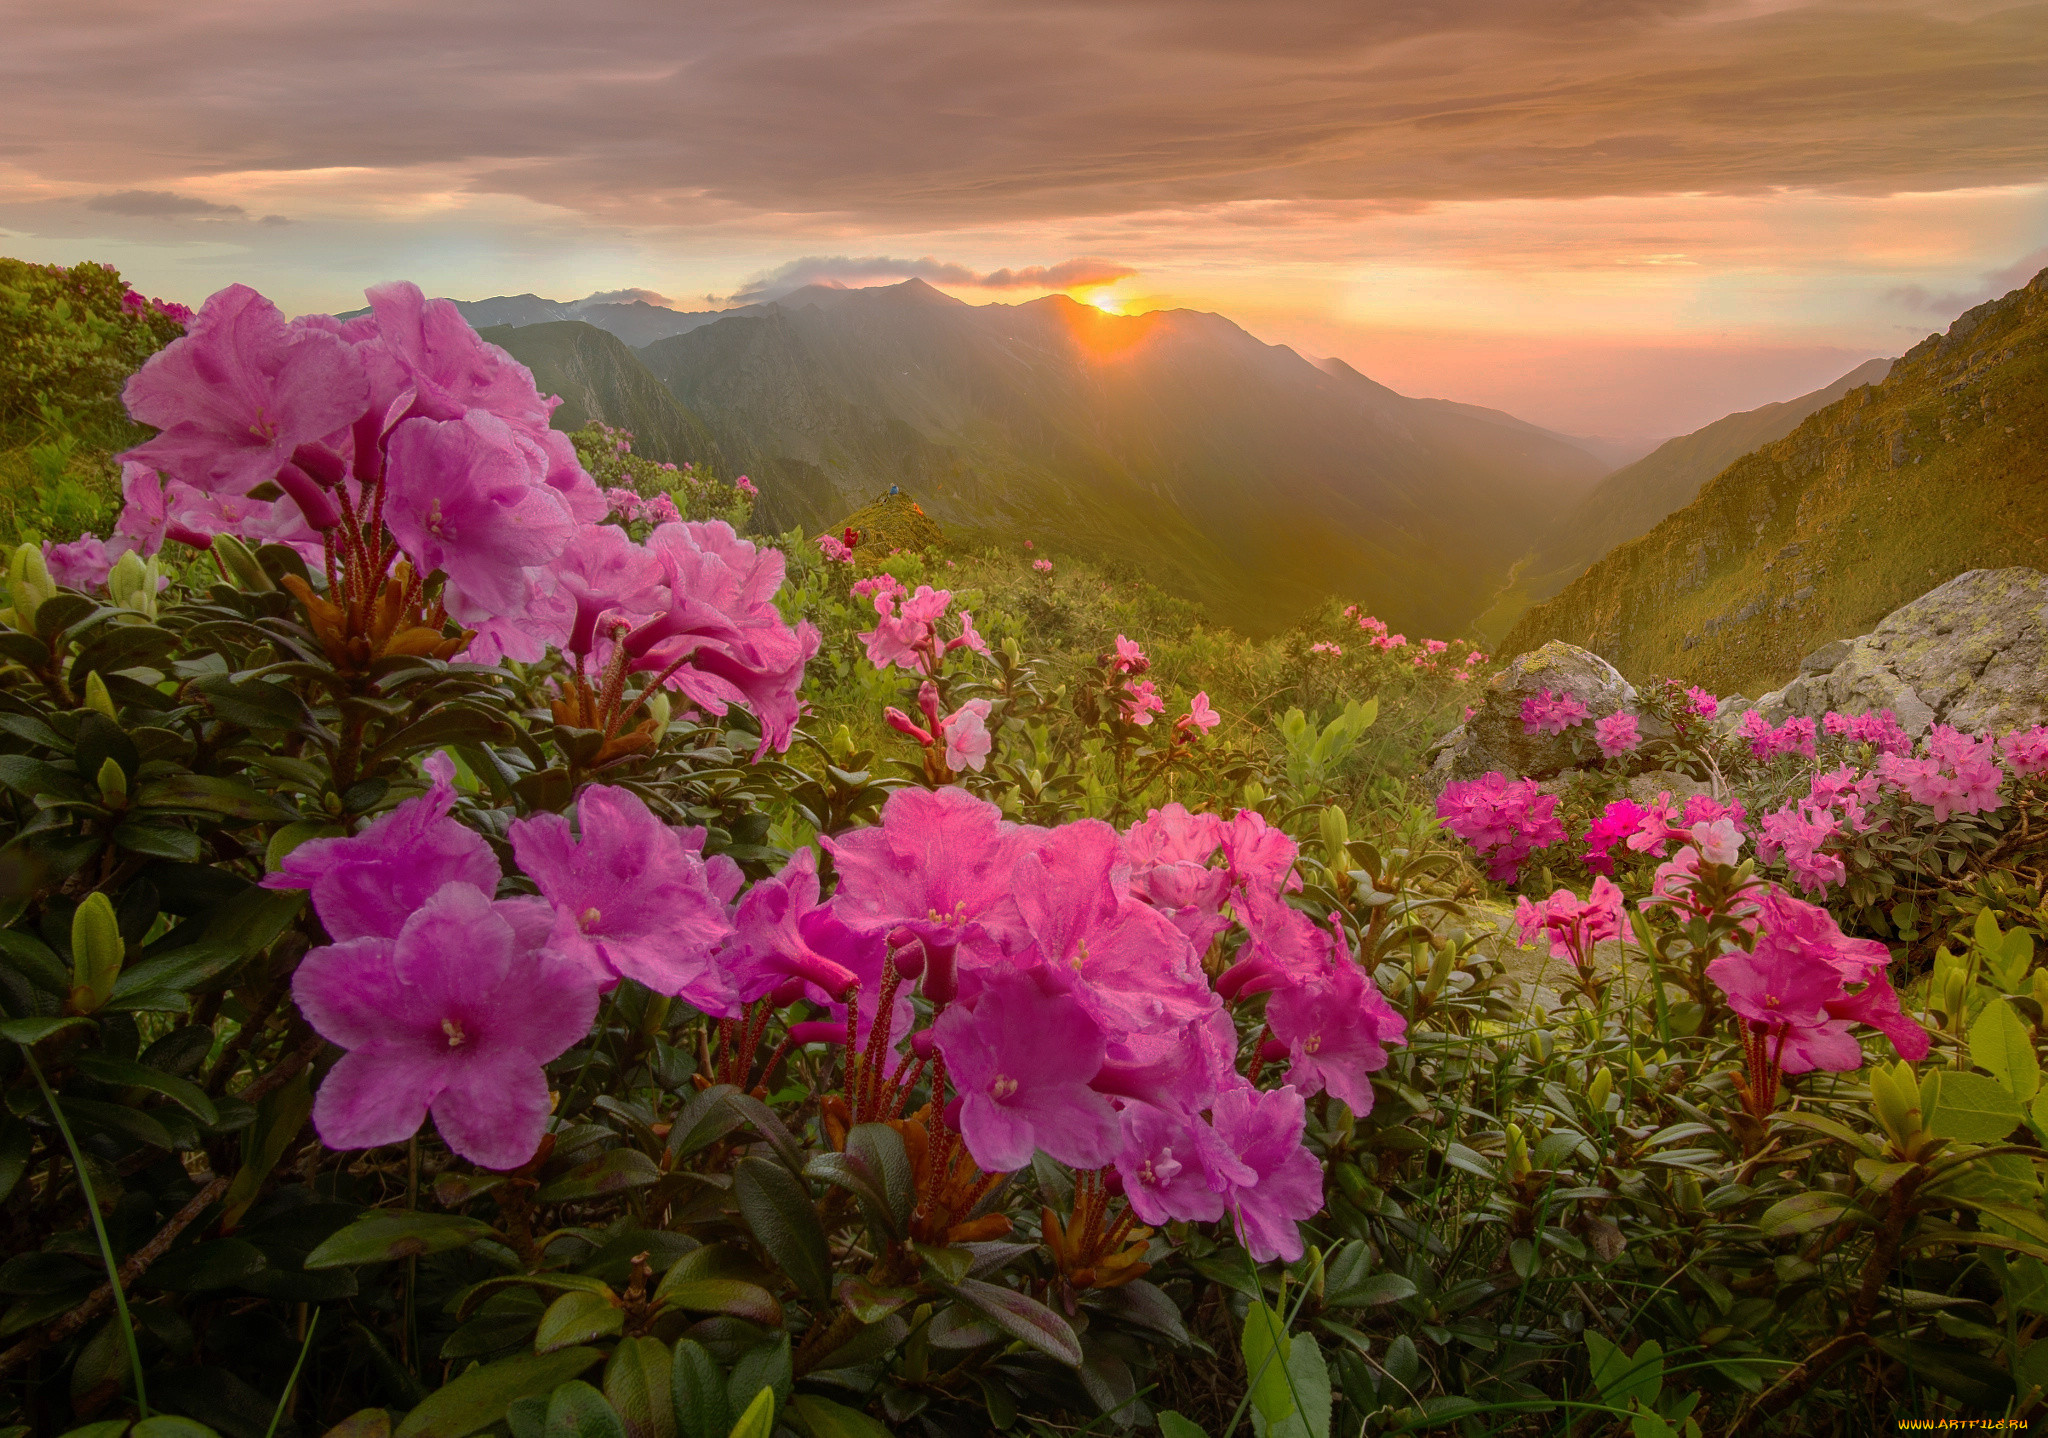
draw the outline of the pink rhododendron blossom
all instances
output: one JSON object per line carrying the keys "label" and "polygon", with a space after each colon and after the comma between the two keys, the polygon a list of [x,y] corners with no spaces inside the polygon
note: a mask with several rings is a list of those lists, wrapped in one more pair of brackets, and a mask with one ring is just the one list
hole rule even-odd
{"label": "pink rhododendron blossom", "polygon": [[992,748],[992,738],[985,723],[993,702],[986,699],[968,700],[940,722],[938,739],[944,742],[946,766],[957,773],[970,769],[981,773]]}
{"label": "pink rhododendron blossom", "polygon": [[1231,1171],[1248,1180],[1256,1175],[1236,1162],[1201,1118],[1171,1112],[1140,1102],[1129,1102],[1119,1113],[1119,1140],[1115,1161],[1129,1205],[1140,1221],[1157,1226],[1170,1221],[1215,1222],[1225,1214],[1224,1196],[1209,1185],[1207,1163],[1231,1165]]}
{"label": "pink rhododendron blossom", "polygon": [[312,950],[302,959],[291,980],[294,1002],[317,1033],[349,1051],[322,1080],[311,1118],[325,1145],[342,1150],[401,1143],[415,1134],[430,1111],[450,1150],[484,1169],[513,1169],[530,1159],[544,1134],[550,1103],[544,1065],[587,1036],[597,1013],[598,993],[586,970],[550,949],[548,906],[532,898],[495,902],[469,884],[454,882],[430,894],[394,936],[364,936]]}
{"label": "pink rhododendron blossom", "polygon": [[1636,716],[1625,712],[1617,712],[1597,720],[1594,725],[1596,740],[1601,752],[1606,758],[1613,759],[1638,748],[1642,742]]}
{"label": "pink rhododendron blossom", "polygon": [[1141,727],[1149,726],[1153,721],[1153,715],[1165,713],[1164,699],[1157,693],[1152,680],[1127,680],[1123,686],[1122,715],[1125,722]]}
{"label": "pink rhododendron blossom", "polygon": [[618,623],[635,624],[665,607],[664,574],[660,557],[634,542],[617,526],[582,525],[547,570],[559,590],[574,603],[574,620],[565,646],[568,652],[579,657],[591,652],[599,618],[609,611]]}
{"label": "pink rhododendron blossom", "polygon": [[42,553],[45,564],[54,582],[62,586],[83,591],[103,590],[109,573],[122,551],[112,548],[97,536],[88,533],[75,540],[62,544],[42,543]]}
{"label": "pink rhododendron blossom", "polygon": [[1713,820],[1694,823],[1687,828],[1692,840],[1704,860],[1716,864],[1732,866],[1739,863],[1743,836],[1732,818],[1724,816]]}
{"label": "pink rhododendron blossom", "polygon": [[502,878],[499,862],[485,838],[452,818],[454,762],[444,753],[435,753],[422,765],[432,784],[426,793],[401,803],[353,836],[309,839],[294,847],[262,882],[264,889],[310,889],[314,909],[327,933],[338,942],[367,937],[395,939],[408,918],[446,884],[467,884],[489,898]]}
{"label": "pink rhododendron blossom", "polygon": [[1127,674],[1144,673],[1151,664],[1139,645],[1119,632],[1115,640],[1113,666],[1117,672]]}
{"label": "pink rhododendron blossom", "polygon": [[[844,1003],[855,986],[879,987],[887,941],[880,933],[857,934],[820,903],[816,852],[804,847],[796,851],[778,874],[755,884],[743,895],[732,917],[733,932],[717,953],[716,962],[743,1005],[767,996],[791,979],[802,981],[810,998],[821,1003]],[[862,1022],[873,1022],[875,997],[871,992]]]}
{"label": "pink rhododendron blossom", "polygon": [[1468,668],[1485,664],[1488,660],[1488,656],[1482,652],[1474,650],[1467,655],[1464,665]]}
{"label": "pink rhododendron blossom", "polygon": [[1581,700],[1569,694],[1554,694],[1546,688],[1539,695],[1525,699],[1520,709],[1525,734],[1547,733],[1555,735],[1584,722],[1590,717],[1590,712]]}
{"label": "pink rhododendron blossom", "polygon": [[1873,714],[1843,715],[1831,710],[1823,716],[1822,724],[1824,732],[1831,737],[1845,738],[1854,743],[1869,743],[1884,753],[1909,754],[1913,747],[1912,741],[1899,724],[1893,711],[1886,709]]}
{"label": "pink rhododendron blossom", "polygon": [[1710,720],[1717,716],[1719,699],[1710,691],[1698,686],[1691,686],[1686,691],[1688,706],[1692,713],[1702,718]]}
{"label": "pink rhododendron blossom", "polygon": [[1189,712],[1176,721],[1176,730],[1178,734],[1193,729],[1205,732],[1216,727],[1222,720],[1211,706],[1205,690],[1196,694],[1190,704]]}
{"label": "pink rhododendron blossom", "polygon": [[855,582],[848,591],[851,598],[872,600],[875,595],[886,592],[893,595],[899,595],[906,592],[900,581],[890,574],[882,572]]}
{"label": "pink rhododendron blossom", "polygon": [[1210,1168],[1210,1184],[1222,1193],[1244,1245],[1258,1263],[1298,1260],[1304,1250],[1297,1223],[1322,1210],[1323,1182],[1320,1163],[1300,1144],[1306,1121],[1303,1096],[1291,1086],[1263,1092],[1246,1085],[1227,1092],[1214,1103],[1212,1128],[1237,1164],[1255,1175],[1248,1183],[1220,1166]]}
{"label": "pink rhododendron blossom", "polygon": [[1917,758],[1887,753],[1878,760],[1877,775],[1913,800],[1932,809],[1935,822],[1943,823],[1955,814],[1987,812],[2001,806],[2003,775],[1994,758],[1996,743],[1990,738],[1978,740],[1945,725],[1935,725],[1926,738],[1927,757]]}
{"label": "pink rhododendron blossom", "polygon": [[740,475],[735,482],[735,487],[738,491],[751,499],[758,497],[759,491],[757,486],[745,475]]}
{"label": "pink rhododendron blossom", "polygon": [[1088,1087],[1105,1059],[1103,1035],[1072,993],[1047,992],[1031,973],[1007,973],[991,979],[974,1005],[952,1004],[937,1020],[932,1031],[959,1094],[958,1128],[974,1161],[987,1172],[1010,1172],[1028,1165],[1035,1150],[1078,1168],[1098,1167],[1113,1159],[1119,1137],[1117,1117],[1108,1100]]}
{"label": "pink rhododendron blossom", "polygon": [[1489,876],[1498,881],[1510,881],[1519,873],[1522,863],[1535,851],[1563,841],[1566,836],[1562,822],[1555,815],[1559,797],[1540,793],[1535,781],[1527,779],[1510,780],[1496,770],[1476,780],[1448,784],[1438,799],[1437,812],[1445,827],[1462,838],[1489,861]]}
{"label": "pink rhododendron blossom", "polygon": [[1618,939],[1631,942],[1632,934],[1623,910],[1623,895],[1607,877],[1596,877],[1586,900],[1580,900],[1569,888],[1560,888],[1539,904],[1522,897],[1517,904],[1516,921],[1523,945],[1532,944],[1539,935],[1547,935],[1552,955],[1583,969],[1592,963],[1597,942]]}
{"label": "pink rhododendron blossom", "polygon": [[1443,654],[1449,647],[1448,642],[1434,639],[1429,639],[1424,642],[1425,651],[1430,655]]}
{"label": "pink rhododendron blossom", "polygon": [[1048,575],[1052,572],[1053,566],[1049,560],[1043,559],[1037,559],[1032,562],[1034,570]]}
{"label": "pink rhododendron blossom", "polygon": [[1282,830],[1270,824],[1257,810],[1241,809],[1223,827],[1222,852],[1232,877],[1233,891],[1239,900],[1248,900],[1256,895],[1271,896],[1301,890],[1302,882],[1293,867],[1299,850],[1294,840]]}
{"label": "pink rhododendron blossom", "polygon": [[1815,756],[1817,730],[1814,719],[1795,715],[1773,729],[1757,710],[1746,710],[1736,731],[1739,736],[1749,740],[1752,752],[1758,759],[1768,761],[1786,754],[1799,754],[1809,758]]}
{"label": "pink rhododendron blossom", "polygon": [[1829,810],[1810,804],[1794,804],[1763,817],[1756,850],[1761,861],[1769,864],[1782,856],[1789,872],[1807,893],[1823,893],[1829,886],[1846,882],[1846,868],[1840,856],[1824,851],[1822,846],[1841,832],[1837,819]]}
{"label": "pink rhododendron blossom", "polygon": [[1285,1045],[1290,1064],[1286,1080],[1304,1096],[1325,1091],[1344,1102],[1356,1116],[1371,1112],[1374,1096],[1369,1075],[1387,1067],[1386,1044],[1404,1045],[1406,1021],[1387,1002],[1361,967],[1340,954],[1327,975],[1309,983],[1278,989],[1267,1006],[1266,1018],[1275,1040]]}
{"label": "pink rhododendron blossom", "polygon": [[247,286],[235,284],[209,297],[183,336],[152,356],[126,384],[123,398],[132,417],[162,432],[120,457],[143,464],[201,492],[238,497],[275,478],[299,447],[350,426],[363,412],[371,393],[363,363],[349,345],[326,333],[291,329],[276,306]]}
{"label": "pink rhododendron blossom", "polygon": [[115,524],[113,541],[133,550],[146,559],[158,553],[166,536],[168,521],[163,482],[157,472],[145,465],[130,462],[123,465],[123,485],[124,507]]}
{"label": "pink rhododendron blossom", "polygon": [[1343,651],[1341,646],[1335,643],[1318,641],[1310,646],[1310,653],[1315,654],[1325,654],[1334,657],[1341,657]]}
{"label": "pink rhododendron blossom", "polygon": [[1582,858],[1589,871],[1598,874],[1612,875],[1613,867],[1612,848],[1635,833],[1647,812],[1628,798],[1622,798],[1609,803],[1601,815],[1589,827],[1585,836],[1586,848]]}
{"label": "pink rhododendron blossom", "polygon": [[508,836],[519,866],[558,912],[557,947],[583,963],[603,988],[627,977],[660,994],[679,996],[706,1013],[728,1017],[737,1011],[729,980],[714,963],[714,952],[733,930],[701,855],[703,830],[685,831],[663,823],[632,791],[592,784],[578,795],[576,835],[563,815],[538,813],[511,823]]}
{"label": "pink rhododendron blossom", "polygon": [[2025,731],[2015,731],[2006,735],[1999,743],[2008,766],[2015,775],[2024,777],[2048,772],[2048,723]]}
{"label": "pink rhododendron blossom", "polygon": [[828,562],[849,563],[853,560],[853,551],[849,549],[837,538],[829,534],[822,534],[817,537],[816,542],[822,557]]}
{"label": "pink rhododendron blossom", "polygon": [[1342,957],[1332,931],[1289,905],[1266,888],[1258,888],[1236,899],[1238,915],[1247,937],[1237,951],[1234,964],[1215,980],[1215,991],[1228,1002],[1316,983],[1329,975]]}
{"label": "pink rhododendron blossom", "polygon": [[754,756],[788,750],[801,709],[797,696],[806,664],[817,652],[822,636],[807,620],[791,629],[772,601],[783,580],[785,561],[780,551],[741,539],[722,521],[672,523],[659,527],[647,542],[664,564],[669,609],[632,631],[623,641],[633,670],[658,674],[664,686],[681,691],[710,714],[723,716],[734,702],[748,707],[760,723],[761,739]]}
{"label": "pink rhododendron blossom", "polygon": [[1636,830],[1625,842],[1631,851],[1662,857],[1672,842],[1689,842],[1689,832],[1681,826],[1679,806],[1670,791],[1661,791],[1652,805],[1643,813]]}

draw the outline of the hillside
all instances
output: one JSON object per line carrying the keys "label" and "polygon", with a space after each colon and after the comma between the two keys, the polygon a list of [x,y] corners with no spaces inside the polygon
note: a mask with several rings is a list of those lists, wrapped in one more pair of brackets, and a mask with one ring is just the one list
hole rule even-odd
{"label": "hillside", "polygon": [[1722,691],[1755,693],[1783,680],[1822,641],[1862,633],[1898,605],[1967,569],[2043,564],[2048,557],[2048,270],[2025,287],[1970,311],[1896,361],[1882,384],[1856,388],[1721,472],[1685,507],[1612,552],[1514,626],[1500,648],[1513,655],[1561,638],[1597,651],[1635,679],[1653,673],[1679,674]]}
{"label": "hillside", "polygon": [[636,452],[661,462],[721,465],[721,456],[709,430],[660,383],[622,340],[579,319],[487,327],[478,332],[486,339],[501,346],[532,371],[540,393],[562,396],[551,425],[570,432],[596,419],[634,433]]}
{"label": "hillside", "polygon": [[732,313],[643,349],[648,367],[711,428],[729,461],[761,483],[764,523],[823,528],[894,483],[907,488],[948,531],[1007,540],[1029,537],[1132,567],[1253,633],[1271,632],[1330,592],[1368,602],[1396,625],[1452,634],[1477,613],[1542,516],[1578,501],[1606,471],[1603,463],[1559,438],[1499,415],[1405,398],[1355,373],[1330,374],[1285,347],[1266,345],[1222,317],[1184,310],[1115,317],[1057,295],[1019,305],[969,306],[913,281],[859,290],[805,289],[752,313]]}

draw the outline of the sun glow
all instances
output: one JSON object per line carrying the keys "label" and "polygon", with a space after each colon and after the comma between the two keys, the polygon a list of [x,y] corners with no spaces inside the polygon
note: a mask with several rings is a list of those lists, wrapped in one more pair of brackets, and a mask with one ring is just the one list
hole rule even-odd
{"label": "sun glow", "polygon": [[1122,313],[1115,298],[1108,289],[1104,289],[1086,297],[1084,302],[1107,314],[1118,315]]}

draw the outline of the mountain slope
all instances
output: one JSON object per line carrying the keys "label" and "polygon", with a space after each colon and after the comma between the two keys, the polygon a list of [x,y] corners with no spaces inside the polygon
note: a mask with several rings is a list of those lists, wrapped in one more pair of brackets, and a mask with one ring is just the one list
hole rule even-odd
{"label": "mountain slope", "polygon": [[634,433],[636,452],[661,462],[721,465],[721,456],[709,430],[660,383],[622,340],[585,322],[567,320],[480,329],[481,337],[502,347],[532,371],[539,391],[563,398],[551,421],[554,428],[571,432],[596,419]]}
{"label": "mountain slope", "polygon": [[1613,551],[1516,625],[1500,648],[1511,655],[1559,638],[1594,649],[1633,677],[1674,672],[1722,691],[1756,691],[1782,680],[1818,642],[1865,632],[1895,607],[1965,570],[2021,565],[2048,569],[2048,270],[2024,288],[1974,309],[1897,360],[1881,385],[1858,388],[1807,417],[1786,436],[1736,461],[1703,487],[1693,502]]}
{"label": "mountain slope", "polygon": [[1541,515],[1581,498],[1605,470],[1595,458],[1543,432],[1405,398],[1356,374],[1334,375],[1213,315],[1181,310],[1120,318],[1055,295],[1018,306],[969,306],[913,281],[859,290],[805,289],[749,314],[730,314],[641,350],[650,369],[709,424],[730,461],[761,483],[764,521],[820,528],[898,483],[949,529],[1008,539],[1033,536],[1129,565],[1252,632],[1272,630],[1332,591],[1366,600],[1397,625],[1454,633],[1476,612]]}

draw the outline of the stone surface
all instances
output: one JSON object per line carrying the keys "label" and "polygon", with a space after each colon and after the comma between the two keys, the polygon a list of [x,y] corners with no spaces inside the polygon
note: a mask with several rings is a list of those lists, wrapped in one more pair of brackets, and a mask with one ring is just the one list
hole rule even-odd
{"label": "stone surface", "polygon": [[[1892,708],[1904,730],[1917,736],[1939,721],[1967,732],[1998,732],[2048,722],[2048,574],[2025,567],[1968,571],[1892,612],[1869,634],[1823,646],[1801,664],[1801,676],[1751,705],[1772,725],[1796,714],[1817,718],[1829,710],[1853,714]],[[1730,723],[1740,719],[1741,708],[1729,703],[1722,710]]]}
{"label": "stone surface", "polygon": [[[1514,659],[1489,681],[1470,720],[1438,739],[1430,752],[1429,782],[1439,791],[1450,782],[1472,780],[1492,771],[1541,779],[1600,760],[1592,735],[1592,722],[1622,710],[1636,711],[1636,691],[1613,666],[1591,652],[1558,640]],[[1560,735],[1524,733],[1521,705],[1546,689],[1578,698],[1590,712],[1588,721]],[[1642,731],[1646,739],[1667,731],[1643,715]]]}

